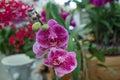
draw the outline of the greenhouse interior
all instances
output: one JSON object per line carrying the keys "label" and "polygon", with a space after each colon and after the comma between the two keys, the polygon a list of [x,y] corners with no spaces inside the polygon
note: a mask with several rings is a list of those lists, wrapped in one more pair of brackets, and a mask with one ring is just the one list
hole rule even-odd
{"label": "greenhouse interior", "polygon": [[120,80],[120,32],[120,0],[0,0],[0,80]]}

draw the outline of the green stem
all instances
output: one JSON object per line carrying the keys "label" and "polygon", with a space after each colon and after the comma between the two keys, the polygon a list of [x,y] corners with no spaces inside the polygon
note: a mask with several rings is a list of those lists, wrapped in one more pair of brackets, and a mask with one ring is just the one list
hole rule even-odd
{"label": "green stem", "polygon": [[61,80],[61,78],[56,75],[54,70],[54,80]]}

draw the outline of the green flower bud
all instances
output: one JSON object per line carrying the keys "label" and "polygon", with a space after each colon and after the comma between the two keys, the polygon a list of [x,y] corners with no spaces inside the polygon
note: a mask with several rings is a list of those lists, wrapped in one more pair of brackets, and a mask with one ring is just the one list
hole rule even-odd
{"label": "green flower bud", "polygon": [[41,27],[41,23],[39,22],[35,22],[32,26],[32,30],[34,31],[38,31]]}
{"label": "green flower bud", "polygon": [[49,28],[47,24],[44,24],[42,27],[43,30],[48,30],[48,28]]}
{"label": "green flower bud", "polygon": [[5,0],[6,3],[10,2],[8,1],[10,0]]}

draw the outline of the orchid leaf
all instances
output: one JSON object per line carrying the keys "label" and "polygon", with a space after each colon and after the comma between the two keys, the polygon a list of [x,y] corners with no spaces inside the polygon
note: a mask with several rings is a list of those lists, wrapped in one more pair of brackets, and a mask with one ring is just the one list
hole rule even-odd
{"label": "orchid leaf", "polygon": [[69,38],[67,51],[72,51],[73,49],[73,40],[72,42],[73,37],[70,35],[69,34]]}
{"label": "orchid leaf", "polygon": [[65,27],[68,31],[68,29],[70,25],[70,23],[71,15],[67,16],[67,17],[65,21]]}
{"label": "orchid leaf", "polygon": [[76,51],[77,65],[77,68],[72,72],[73,76],[73,80],[79,80],[80,75],[79,77],[78,75],[80,74],[81,66],[81,53],[78,49],[78,51]]}
{"label": "orchid leaf", "polygon": [[94,47],[90,49],[90,51],[92,54],[94,56],[99,60],[102,62],[105,62],[105,58],[104,53],[100,50]]}
{"label": "orchid leaf", "polygon": [[111,25],[106,21],[104,20],[101,20],[101,22],[112,34],[113,32]]}
{"label": "orchid leaf", "polygon": [[65,26],[64,22],[60,15],[59,16],[59,12],[57,6],[55,4],[51,3],[50,6],[51,13],[53,18],[60,24],[63,26]]}
{"label": "orchid leaf", "polygon": [[47,21],[51,19],[51,15],[50,10],[51,12],[50,5],[52,3],[48,2],[50,3],[47,3],[46,10],[46,17]]}

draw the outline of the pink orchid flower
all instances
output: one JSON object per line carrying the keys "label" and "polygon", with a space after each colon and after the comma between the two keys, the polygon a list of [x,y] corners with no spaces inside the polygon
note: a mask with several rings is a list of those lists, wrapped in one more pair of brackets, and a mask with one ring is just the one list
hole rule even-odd
{"label": "pink orchid flower", "polygon": [[76,67],[77,65],[76,54],[73,52],[66,52],[65,50],[61,49],[52,49],[48,54],[48,58],[44,59],[43,62],[46,66],[54,68],[55,70],[56,75],[60,77],[64,76],[64,75],[69,73],[73,71]]}
{"label": "pink orchid flower", "polygon": [[98,7],[104,6],[106,4],[113,1],[114,0],[89,0],[90,3]]}
{"label": "pink orchid flower", "polygon": [[35,42],[33,46],[33,51],[36,55],[36,58],[39,58],[47,52],[47,49],[46,48],[42,48],[38,42]]}
{"label": "pink orchid flower", "polygon": [[41,29],[37,32],[36,37],[36,41],[42,46],[40,47],[47,48],[53,48],[51,47],[61,48],[65,49],[67,46],[68,40],[69,38],[67,30],[62,26],[58,24],[55,20],[52,19],[48,21],[48,25],[49,29],[47,30],[43,30]]}
{"label": "pink orchid flower", "polygon": [[36,55],[36,58],[39,58],[52,48],[59,48],[66,49],[68,41],[69,38],[68,33],[66,29],[64,29],[64,27],[58,24],[55,20],[52,19],[48,21],[48,25],[49,29],[47,30],[43,30],[41,29],[37,32],[36,37],[36,41],[33,46],[33,51]]}

